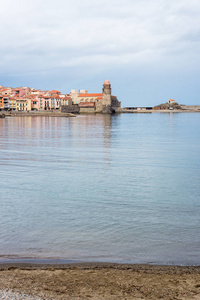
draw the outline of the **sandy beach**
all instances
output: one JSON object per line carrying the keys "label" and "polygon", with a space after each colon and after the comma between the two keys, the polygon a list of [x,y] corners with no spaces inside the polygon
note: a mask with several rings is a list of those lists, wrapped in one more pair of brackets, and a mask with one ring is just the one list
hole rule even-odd
{"label": "sandy beach", "polygon": [[0,264],[0,291],[1,299],[97,299],[168,299],[200,299],[200,267],[161,266],[151,265],[132,265],[99,263],[94,263],[59,265],[42,265],[18,264]]}

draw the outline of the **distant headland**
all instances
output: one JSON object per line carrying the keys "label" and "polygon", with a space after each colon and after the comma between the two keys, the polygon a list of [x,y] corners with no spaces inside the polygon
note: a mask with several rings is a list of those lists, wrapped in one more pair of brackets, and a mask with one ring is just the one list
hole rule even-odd
{"label": "distant headland", "polygon": [[168,102],[157,105],[153,107],[128,107],[122,108],[122,112],[125,113],[141,113],[166,112],[200,112],[200,105],[194,105],[186,106],[188,105],[179,104],[173,99],[169,99]]}

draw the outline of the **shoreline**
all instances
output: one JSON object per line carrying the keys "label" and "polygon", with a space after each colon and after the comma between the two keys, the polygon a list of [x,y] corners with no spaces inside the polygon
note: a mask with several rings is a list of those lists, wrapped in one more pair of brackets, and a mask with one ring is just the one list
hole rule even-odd
{"label": "shoreline", "polygon": [[[8,117],[56,117],[75,117],[79,115],[98,115],[103,113],[95,113],[97,112],[89,113],[83,113],[75,114],[71,113],[51,112],[41,111],[35,112],[31,111],[27,112],[7,112],[1,111],[0,114],[0,118],[4,118],[1,116]],[[168,113],[172,114],[179,113],[200,113],[200,110],[191,109],[173,110],[166,109],[164,110],[153,110],[155,109],[149,110],[126,110],[122,108],[122,110],[120,111],[116,111],[115,114],[140,114],[163,113]]]}
{"label": "shoreline", "polygon": [[5,255],[0,255],[0,267],[7,265],[11,265],[14,267],[29,265],[30,266],[52,266],[85,265],[90,265],[94,264],[98,265],[102,265],[106,264],[111,265],[128,265],[132,266],[139,265],[154,266],[158,266],[192,267],[200,267],[200,262],[198,259],[194,260],[172,260],[174,259],[164,261],[158,260],[135,260],[137,259],[132,260],[128,260],[124,259],[124,260],[116,258],[109,259],[94,257],[92,259],[88,257],[70,257],[68,258],[64,257],[60,257],[46,256],[48,257],[40,256],[32,256],[26,255],[22,256],[18,255],[7,255],[3,254]]}
{"label": "shoreline", "polygon": [[5,116],[6,117],[39,117],[37,116],[44,117],[75,117],[77,116],[71,113],[52,112],[1,112],[0,114]]}
{"label": "shoreline", "polygon": [[151,109],[153,110],[134,110],[130,111],[128,110],[124,110],[121,112],[118,113],[123,113],[127,114],[126,113],[130,114],[134,113],[132,114],[143,113],[200,113],[200,110],[191,109],[179,110],[171,110],[167,109],[163,110],[157,110]]}
{"label": "shoreline", "polygon": [[73,268],[84,269],[94,269],[99,268],[97,269],[108,268],[114,269],[133,270],[159,270],[166,271],[170,270],[172,273],[176,270],[189,271],[187,270],[198,272],[200,273],[200,265],[167,265],[163,264],[135,263],[126,263],[104,262],[86,262],[74,261],[70,260],[67,262],[60,263],[54,262],[44,262],[44,259],[43,262],[34,261],[30,261],[24,262],[25,261],[18,262],[14,262],[8,261],[4,262],[0,261],[0,271],[5,270],[12,270],[16,269],[25,270],[46,270],[54,268],[55,269],[69,269]]}
{"label": "shoreline", "polygon": [[116,300],[123,299],[163,299],[167,300],[172,299],[200,299],[200,266],[169,266],[157,265],[135,264],[95,263],[78,263],[59,265],[51,265],[41,264],[37,265],[27,264],[11,264],[7,265],[0,263],[0,294],[13,297],[8,299],[36,299],[78,299],[82,300],[91,299],[97,300],[110,299]]}
{"label": "shoreline", "polygon": [[11,256],[0,256],[0,269],[9,266],[16,268],[21,268],[21,266],[25,267],[25,266],[42,268],[47,266],[51,267],[53,266],[57,268],[66,266],[67,267],[73,265],[81,266],[85,265],[90,266],[96,265],[101,266],[107,265],[112,266],[147,266],[151,267],[158,266],[168,267],[193,268],[200,268],[200,262],[191,263],[167,262],[147,262],[143,261],[137,262],[131,262],[123,261],[121,262],[117,260],[96,260],[72,258],[67,259],[65,258],[59,258],[47,257],[49,258],[41,257],[15,257]]}

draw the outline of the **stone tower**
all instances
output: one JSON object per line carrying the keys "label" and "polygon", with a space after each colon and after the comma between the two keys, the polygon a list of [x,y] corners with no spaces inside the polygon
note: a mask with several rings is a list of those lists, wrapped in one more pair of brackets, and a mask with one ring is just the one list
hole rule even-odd
{"label": "stone tower", "polygon": [[110,80],[105,80],[104,85],[103,83],[102,95],[103,93],[102,105],[105,106],[111,107],[111,85],[109,81]]}

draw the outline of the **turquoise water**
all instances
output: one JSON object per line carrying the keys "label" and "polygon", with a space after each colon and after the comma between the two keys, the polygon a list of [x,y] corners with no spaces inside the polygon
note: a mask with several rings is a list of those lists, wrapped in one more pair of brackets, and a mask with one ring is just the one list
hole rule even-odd
{"label": "turquoise water", "polygon": [[0,260],[25,258],[36,259],[51,259],[87,261],[97,261],[127,263],[143,263],[197,265],[200,260],[200,113],[165,113],[154,113],[152,114],[124,114],[111,116],[95,115],[81,115],[75,118],[20,117],[0,119]]}

